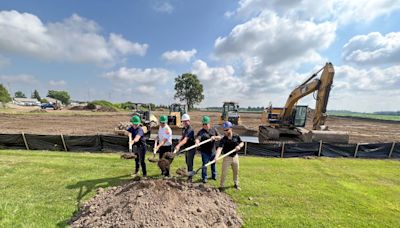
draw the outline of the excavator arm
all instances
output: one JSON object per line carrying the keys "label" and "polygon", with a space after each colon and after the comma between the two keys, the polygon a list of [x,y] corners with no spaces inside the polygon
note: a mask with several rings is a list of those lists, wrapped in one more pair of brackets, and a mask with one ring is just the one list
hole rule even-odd
{"label": "excavator arm", "polygon": [[[281,120],[283,125],[290,125],[292,117],[293,110],[296,104],[302,97],[306,96],[311,93],[318,91],[317,95],[315,113],[313,121],[313,130],[319,129],[321,125],[325,124],[326,116],[326,109],[333,80],[334,73],[334,69],[332,63],[326,63],[326,65],[317,72],[315,73],[309,78],[299,86],[292,91],[287,100],[283,110],[280,115]],[[320,79],[315,79],[310,82],[314,77],[316,77],[321,70],[323,70]]]}

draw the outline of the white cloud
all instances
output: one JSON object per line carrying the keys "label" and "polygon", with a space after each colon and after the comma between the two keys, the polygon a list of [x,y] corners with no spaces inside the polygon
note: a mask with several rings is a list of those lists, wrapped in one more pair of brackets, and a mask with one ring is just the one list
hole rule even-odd
{"label": "white cloud", "polygon": [[38,84],[39,82],[35,76],[27,74],[19,74],[17,75],[0,75],[0,81],[2,82],[16,84],[25,84],[29,85]]}
{"label": "white cloud", "polygon": [[334,41],[335,37],[336,25],[330,22],[326,22],[318,24],[308,21],[294,20],[287,18],[281,18],[272,12],[263,12],[262,14],[244,23],[234,27],[228,36],[224,37],[218,37],[214,44],[215,48],[216,56],[222,59],[234,60],[240,58],[244,59],[251,58],[257,58],[261,63],[261,65],[267,66],[283,64],[290,62],[297,62],[297,64],[304,62],[310,62],[310,57],[314,58],[318,55],[315,51],[327,48]]}
{"label": "white cloud", "polygon": [[325,20],[332,20],[337,21],[341,24],[347,24],[357,22],[369,22],[380,16],[388,15],[395,11],[400,9],[400,2],[397,0],[382,0],[378,1],[362,0],[347,1],[345,0],[320,1],[304,0],[297,1],[293,0],[273,0],[269,1],[261,0],[240,0],[238,8],[234,11],[229,11],[224,15],[229,16],[238,15],[241,17],[249,17],[254,16],[267,9],[274,11],[283,16],[288,16],[304,20],[320,21]]}
{"label": "white cloud", "polygon": [[100,64],[117,62],[122,56],[131,54],[144,56],[149,45],[136,43],[124,39],[121,35],[115,34],[111,34],[108,40],[101,35],[99,26],[96,22],[81,17],[75,14],[61,22],[44,24],[37,16],[27,13],[22,13],[15,11],[0,11],[0,51],[18,54],[35,58],[56,61],[64,61],[81,63],[88,62]]}
{"label": "white cloud", "polygon": [[374,32],[366,35],[360,35],[352,37],[343,47],[343,58],[347,61],[359,64],[366,64],[370,65],[383,64],[400,64],[400,32],[395,32],[389,33],[384,36],[378,32]]}
{"label": "white cloud", "polygon": [[49,85],[54,86],[65,86],[67,83],[63,80],[56,81],[54,80],[50,80],[49,83]]}
{"label": "white cloud", "polygon": [[180,50],[178,51],[176,50],[164,52],[162,55],[162,59],[168,62],[169,63],[186,63],[190,61],[194,56],[197,52],[197,50],[195,49],[193,49],[189,51]]}
{"label": "white cloud", "polygon": [[243,98],[249,90],[247,83],[236,75],[233,67],[229,65],[222,67],[209,67],[207,63],[201,60],[196,60],[192,65],[192,73],[196,74],[203,85],[205,98],[207,105],[220,105],[224,100],[239,99]]}
{"label": "white cloud", "polygon": [[139,68],[129,68],[123,67],[115,71],[107,72],[102,76],[109,79],[116,83],[122,83],[126,84],[126,83],[138,85],[142,85],[163,84],[168,80],[172,79],[175,74],[165,69],[159,68],[147,68],[143,69]]}
{"label": "white cloud", "polygon": [[158,12],[168,13],[169,14],[173,12],[174,8],[172,4],[170,2],[166,1],[156,1],[153,5],[153,9]]}

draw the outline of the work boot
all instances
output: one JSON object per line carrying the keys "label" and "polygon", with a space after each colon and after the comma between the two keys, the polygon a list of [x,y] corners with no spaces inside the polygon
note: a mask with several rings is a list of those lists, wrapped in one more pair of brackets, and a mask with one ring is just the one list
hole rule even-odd
{"label": "work boot", "polygon": [[241,188],[236,184],[235,183],[234,188],[237,190],[241,190]]}
{"label": "work boot", "polygon": [[220,187],[218,188],[220,192],[225,192],[225,187]]}
{"label": "work boot", "polygon": [[216,181],[218,179],[216,177],[212,177],[211,179]]}
{"label": "work boot", "polygon": [[188,178],[188,183],[192,183],[193,181],[191,176],[189,177]]}
{"label": "work boot", "polygon": [[203,179],[202,182],[202,183],[206,184],[207,183],[207,179]]}

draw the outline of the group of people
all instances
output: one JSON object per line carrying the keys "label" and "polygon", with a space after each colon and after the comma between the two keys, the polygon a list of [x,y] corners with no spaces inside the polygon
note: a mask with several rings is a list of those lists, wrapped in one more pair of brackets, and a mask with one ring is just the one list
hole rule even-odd
{"label": "group of people", "polygon": [[[233,126],[231,122],[225,121],[222,126],[224,134],[220,135],[216,128],[210,125],[211,120],[209,116],[202,116],[202,128],[195,134],[194,130],[191,124],[190,117],[188,114],[182,115],[182,125],[183,123],[182,135],[177,145],[173,149],[172,138],[172,131],[168,124],[168,116],[161,116],[159,120],[160,124],[157,137],[156,139],[158,143],[154,148],[159,154],[160,160],[166,152],[179,151],[189,147],[194,148],[185,152],[185,158],[187,169],[189,173],[193,172],[193,165],[197,147],[200,152],[202,160],[202,182],[205,183],[208,181],[207,168],[203,166],[211,161],[216,161],[222,155],[231,152],[229,155],[224,157],[222,165],[222,170],[220,182],[220,189],[225,190],[225,181],[229,167],[232,166],[233,174],[234,188],[240,189],[238,177],[239,163],[238,152],[244,145],[239,135],[233,133],[232,128]],[[137,175],[141,166],[143,177],[147,177],[146,162],[145,164],[146,142],[143,131],[140,125],[141,121],[139,116],[134,116],[131,120],[132,126],[127,130],[132,136],[134,145],[137,147],[137,156],[135,160],[135,175]],[[211,165],[211,180],[217,180],[216,166],[215,162]],[[188,181],[192,183],[192,178],[189,174]],[[163,175],[170,176],[169,172]]]}

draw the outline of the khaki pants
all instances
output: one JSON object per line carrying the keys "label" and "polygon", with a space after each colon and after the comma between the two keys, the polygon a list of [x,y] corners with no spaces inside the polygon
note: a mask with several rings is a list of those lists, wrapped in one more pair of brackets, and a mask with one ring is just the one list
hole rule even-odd
{"label": "khaki pants", "polygon": [[231,166],[233,171],[233,180],[235,185],[238,185],[238,178],[239,164],[239,160],[238,155],[236,155],[233,157],[228,156],[223,159],[222,168],[220,187],[225,187],[225,181],[229,166]]}

